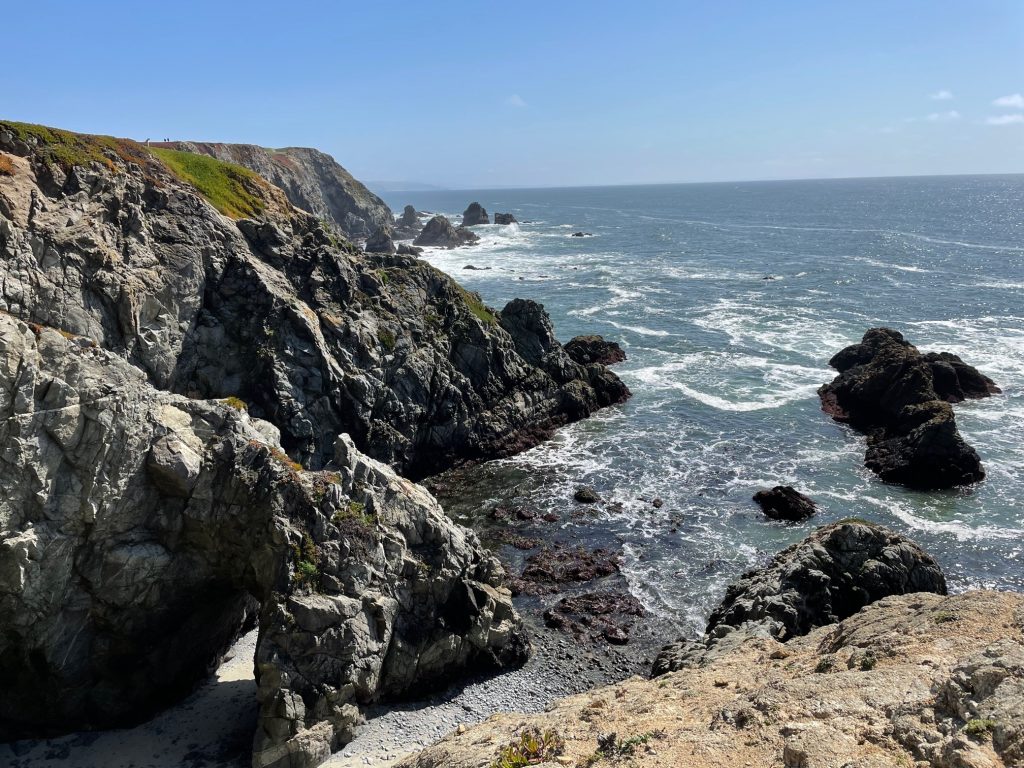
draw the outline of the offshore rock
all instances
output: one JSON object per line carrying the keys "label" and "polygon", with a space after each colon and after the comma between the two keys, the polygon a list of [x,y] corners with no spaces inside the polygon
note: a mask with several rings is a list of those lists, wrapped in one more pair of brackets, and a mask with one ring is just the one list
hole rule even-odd
{"label": "offshore rock", "polygon": [[603,365],[611,365],[626,360],[626,354],[618,343],[605,340],[601,335],[581,335],[573,338],[565,346],[566,353],[575,361],[583,365],[587,365],[595,363]]}
{"label": "offshore rock", "polygon": [[0,671],[6,687],[0,702],[0,740],[136,723],[188,692],[231,642],[247,615],[258,614],[260,630],[256,658],[260,720],[254,743],[254,766],[314,765],[350,738],[363,705],[420,692],[455,675],[518,663],[526,647],[498,562],[481,548],[474,535],[453,524],[427,492],[359,452],[346,435],[338,438],[330,471],[306,472],[263,436],[248,414],[227,402],[191,399],[153,389],[142,372],[114,354],[0,313],[0,626]]}
{"label": "offshore rock", "polygon": [[421,230],[418,213],[412,205],[406,205],[402,213],[395,222],[394,229],[396,236],[401,239],[411,239],[416,237]]}
{"label": "offshore rock", "polygon": [[[261,210],[252,217],[233,220],[220,213],[137,144],[120,145],[130,161],[112,153],[109,163],[64,169],[48,160],[46,145],[21,143],[26,157],[12,157],[16,172],[0,179],[0,310],[90,339],[142,369],[156,388],[205,399],[236,397],[246,402],[253,417],[273,422],[290,457],[315,470],[332,460],[335,436],[348,432],[361,450],[416,479],[464,462],[506,456],[534,445],[557,428],[629,395],[623,384],[606,368],[579,365],[564,354],[540,305],[513,302],[499,315],[434,267],[410,256],[360,253],[313,217],[292,207],[280,191],[254,177],[244,183]],[[531,307],[529,328],[518,317],[523,307]],[[14,140],[0,151],[18,149]]]}
{"label": "offshore rock", "polygon": [[987,397],[1000,391],[993,381],[950,353],[922,354],[896,331],[877,327],[866,332],[861,343],[842,349],[829,363],[841,373],[834,381],[819,388],[822,409],[836,420],[846,423],[867,435],[865,465],[886,481],[923,489],[945,488],[977,482],[985,477],[978,453],[958,434],[951,404],[970,398]]}
{"label": "offshore rock", "polygon": [[496,212],[494,215],[494,224],[501,225],[506,225],[518,223],[518,221],[512,213],[502,213]]}
{"label": "offshore rock", "polygon": [[366,240],[365,249],[367,252],[374,253],[395,254],[396,250],[396,246],[392,239],[390,231],[382,227],[376,230],[373,235]]}
{"label": "offshore rock", "polygon": [[472,226],[489,223],[489,218],[485,209],[477,202],[472,202],[463,213],[462,226]]}
{"label": "offshore rock", "polygon": [[390,227],[394,220],[386,203],[356,179],[330,156],[315,149],[294,147],[279,149],[270,149],[252,145],[199,142],[175,142],[170,145],[179,150],[209,155],[218,159],[247,167],[282,190],[293,205],[331,223],[349,238],[368,237],[381,227]]}
{"label": "offshore rock", "polygon": [[462,226],[456,229],[445,216],[439,214],[430,219],[412,243],[417,246],[426,246],[441,247],[450,249],[479,242],[479,236]]}
{"label": "offshore rock", "polygon": [[753,499],[761,508],[767,518],[771,519],[798,522],[806,519],[814,515],[817,508],[813,500],[797,491],[790,486],[776,486],[770,489],[763,489],[754,494]]}

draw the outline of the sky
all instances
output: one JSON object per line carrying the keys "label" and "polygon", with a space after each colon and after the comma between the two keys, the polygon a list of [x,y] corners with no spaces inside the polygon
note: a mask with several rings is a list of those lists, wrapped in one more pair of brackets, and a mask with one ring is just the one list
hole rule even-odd
{"label": "sky", "polygon": [[241,142],[272,146],[314,146],[331,154],[361,180],[425,183],[450,188],[525,187],[864,176],[1024,172],[1024,4],[1021,0],[788,2],[619,2],[560,0],[490,3],[435,0],[336,2],[87,2],[10,2],[3,12],[5,34],[0,53],[0,117],[116,136]]}

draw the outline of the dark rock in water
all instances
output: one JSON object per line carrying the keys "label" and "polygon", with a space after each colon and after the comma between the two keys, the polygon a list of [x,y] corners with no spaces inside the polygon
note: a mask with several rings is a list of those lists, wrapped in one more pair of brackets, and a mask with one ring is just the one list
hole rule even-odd
{"label": "dark rock in water", "polygon": [[468,264],[463,267],[464,270],[484,271],[492,269],[490,267],[478,267],[472,264]]}
{"label": "dark rock in water", "polygon": [[405,243],[398,243],[396,246],[396,253],[400,255],[419,256],[423,254],[423,249],[419,247]]}
{"label": "dark rock in water", "polygon": [[451,248],[472,244],[479,241],[479,236],[464,227],[455,228],[447,218],[439,214],[429,220],[414,241],[415,246],[429,246]]}
{"label": "dark rock in water", "polygon": [[664,504],[663,500],[659,497],[655,497],[652,502],[652,506],[656,508],[661,508]]}
{"label": "dark rock in water", "polygon": [[387,229],[382,227],[376,230],[366,241],[365,246],[365,251],[373,253],[379,253],[392,254],[396,252],[396,248],[391,236],[391,232]]}
{"label": "dark rock in water", "polygon": [[587,504],[591,504],[600,502],[600,497],[594,489],[586,486],[582,486],[577,488],[574,494],[574,499],[578,502]]}
{"label": "dark rock in water", "polygon": [[512,213],[502,213],[496,212],[494,215],[494,224],[507,225],[519,222]]}
{"label": "dark rock in water", "polygon": [[566,353],[574,360],[582,365],[597,363],[604,365],[610,365],[626,360],[626,354],[616,342],[608,341],[599,335],[582,335],[573,338],[565,346]]}
{"label": "dark rock in water", "polygon": [[489,223],[489,218],[485,209],[477,202],[472,202],[463,213],[462,226],[472,226]]}
{"label": "dark rock in water", "polygon": [[986,397],[1000,391],[992,381],[954,355],[947,353],[922,354],[896,331],[884,328],[868,330],[860,343],[841,350],[829,362],[841,375],[818,390],[823,410],[836,420],[846,423],[867,435],[866,465],[886,481],[923,489],[946,488],[976,482],[985,476],[977,452],[963,440],[957,429],[951,404],[969,398]]}
{"label": "dark rock in water", "polygon": [[627,592],[612,591],[586,593],[562,598],[552,607],[544,612],[543,616],[546,626],[569,632],[582,642],[591,643],[601,639],[613,645],[623,645],[629,642],[629,633],[638,617],[643,616],[645,612],[639,600]]}
{"label": "dark rock in water", "polygon": [[720,629],[737,627],[749,621],[762,623],[771,636],[781,640],[806,633],[815,628],[842,620],[869,604],[886,596],[914,592],[946,593],[946,582],[941,569],[932,557],[910,540],[881,526],[858,520],[847,520],[820,528],[805,539],[777,554],[769,565],[746,573],[729,587],[722,602],[710,615],[707,632],[721,634]]}
{"label": "dark rock in water", "polygon": [[558,591],[558,586],[566,584],[588,582],[614,574],[619,571],[619,554],[606,549],[587,550],[580,547],[566,547],[560,543],[552,547],[547,547],[527,558],[521,577],[511,580],[513,594],[548,594]]}
{"label": "dark rock in water", "polygon": [[406,205],[402,213],[395,222],[394,229],[396,236],[400,238],[414,238],[420,232],[421,228],[419,224],[419,215],[412,205]]}
{"label": "dark rock in water", "polygon": [[798,492],[790,486],[776,486],[770,489],[761,490],[754,494],[753,499],[762,509],[765,515],[771,519],[798,522],[815,515],[816,505],[810,498]]}
{"label": "dark rock in water", "polygon": [[697,641],[684,638],[661,649],[651,671],[654,676],[702,664],[728,649],[762,636],[782,641],[809,633],[813,629],[847,619],[863,607],[888,596],[919,592],[947,594],[946,580],[937,562],[916,544],[891,530],[865,521],[847,520],[820,528],[803,540],[778,553],[768,565],[748,572],[729,587],[721,604],[712,612],[705,635]]}
{"label": "dark rock in water", "polygon": [[580,231],[578,231],[571,234],[572,237],[588,237],[593,236],[592,233]]}
{"label": "dark rock in water", "polygon": [[769,275],[761,278],[763,280],[768,281],[772,281],[776,279],[774,276]]}

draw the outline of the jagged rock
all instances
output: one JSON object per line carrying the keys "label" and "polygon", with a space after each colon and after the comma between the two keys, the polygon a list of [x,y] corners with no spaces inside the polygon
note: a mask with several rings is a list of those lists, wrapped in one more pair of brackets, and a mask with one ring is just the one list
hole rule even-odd
{"label": "jagged rock", "polygon": [[754,494],[753,499],[762,509],[765,515],[771,519],[795,522],[804,520],[814,515],[816,511],[816,506],[813,500],[797,491],[790,486],[776,486],[770,489],[763,489]]}
{"label": "jagged rock", "polygon": [[619,569],[619,554],[603,548],[588,550],[578,547],[569,547],[557,542],[553,547],[546,547],[526,559],[526,564],[520,577],[511,580],[513,593],[540,594],[548,594],[558,591],[558,587],[563,584],[588,582],[617,573]]}
{"label": "jagged rock", "polygon": [[916,592],[946,593],[945,578],[939,566],[925,551],[909,540],[881,526],[861,521],[851,520],[836,523],[819,529],[802,541],[780,552],[767,567],[748,572],[730,586],[722,602],[711,614],[706,631],[711,635],[722,635],[747,622],[763,624],[770,636],[781,639],[805,634],[814,628],[842,620],[868,604],[889,595]]}
{"label": "jagged rock", "polygon": [[752,637],[703,663],[654,680],[634,678],[556,701],[542,713],[504,713],[451,735],[398,763],[401,768],[477,768],[498,763],[498,751],[530,729],[553,732],[565,746],[556,762],[566,765],[586,765],[602,743],[632,744],[631,754],[618,761],[636,768],[744,768],[748,766],[786,766],[790,768],[886,768],[905,766],[944,768],[1018,768],[1024,758],[1024,668],[1024,596],[1010,592],[976,591],[948,597],[922,593],[884,598],[843,621],[781,644],[772,639]]}
{"label": "jagged rock", "polygon": [[406,255],[418,257],[423,254],[423,249],[413,245],[405,243],[398,243],[396,246],[396,252],[400,255]]}
{"label": "jagged rock", "polygon": [[327,154],[311,148],[297,148],[269,149],[252,145],[197,142],[174,142],[175,149],[213,156],[218,159],[247,167],[281,189],[293,205],[331,223],[349,238],[367,237],[380,228],[392,226],[393,217],[387,205]]}
{"label": "jagged rock", "polygon": [[[411,257],[363,254],[256,175],[219,165],[241,188],[229,218],[134,142],[39,131],[29,141],[11,140],[13,174],[0,176],[0,624],[0,739],[135,722],[186,693],[206,672],[248,618],[259,614],[260,634],[256,662],[260,718],[253,763],[262,768],[311,765],[347,739],[363,706],[521,659],[525,648],[499,565],[420,488],[359,451],[364,449],[415,477],[464,461],[509,454],[535,443],[555,428],[627,393],[612,372],[568,359],[539,304],[513,302],[505,319],[438,271]],[[4,136],[27,130],[0,123]]]}
{"label": "jagged rock", "polygon": [[[87,337],[144,370],[157,388],[209,399],[235,396],[247,402],[252,416],[274,423],[291,457],[312,469],[332,460],[335,435],[348,432],[362,450],[416,479],[466,461],[505,456],[536,444],[557,428],[629,395],[611,371],[573,363],[556,342],[541,309],[532,328],[512,337],[505,328],[515,327],[516,303],[504,319],[429,264],[411,257],[365,254],[339,239],[317,219],[292,207],[281,192],[253,177],[247,190],[262,210],[238,221],[224,216],[140,147],[125,143],[136,162],[113,155],[112,166],[76,166],[67,172],[47,161],[44,144],[29,148],[27,157],[15,157],[16,173],[0,178],[0,310]],[[544,354],[531,363],[539,344],[533,334],[542,335]]]}
{"label": "jagged rock", "polygon": [[517,663],[526,647],[498,562],[481,548],[475,536],[451,522],[427,492],[359,452],[347,436],[340,436],[330,471],[305,472],[262,436],[247,414],[220,401],[197,400],[155,390],[142,373],[118,356],[0,314],[0,444],[4,449],[0,489],[0,672],[6,684],[0,702],[0,740],[138,722],[189,691],[231,641],[248,614],[258,612],[260,629],[256,658],[260,723],[254,742],[254,766],[312,765],[350,737],[362,706],[378,700],[414,694],[457,675]]}
{"label": "jagged rock", "polygon": [[396,220],[394,228],[397,237],[402,238],[415,238],[421,230],[419,223],[419,215],[412,205],[406,205],[400,217]]}
{"label": "jagged rock", "polygon": [[373,235],[366,240],[365,249],[367,252],[376,253],[395,254],[396,248],[391,236],[391,232],[387,229],[382,227],[376,230]]}
{"label": "jagged rock", "polygon": [[923,489],[946,488],[980,481],[985,475],[977,452],[964,441],[957,430],[951,403],[968,398],[986,397],[1000,391],[993,382],[950,353],[931,353],[923,355],[895,330],[876,327],[866,332],[861,343],[843,349],[829,361],[840,373],[834,381],[819,388],[822,409],[836,420],[846,423],[867,435],[866,466],[886,481]]}
{"label": "jagged rock", "polygon": [[429,220],[414,241],[414,245],[450,248],[454,248],[479,242],[479,236],[462,226],[455,228],[447,218],[439,214]]}
{"label": "jagged rock", "polygon": [[462,227],[471,226],[489,223],[489,218],[485,209],[477,202],[472,202],[463,213]]}
{"label": "jagged rock", "polygon": [[601,335],[581,335],[573,338],[565,346],[566,353],[576,362],[585,365],[596,363],[604,365],[611,365],[626,360],[626,355],[618,343],[605,340]]}
{"label": "jagged rock", "polygon": [[512,213],[502,213],[496,212],[494,215],[494,224],[501,225],[506,225],[518,223],[518,221]]}
{"label": "jagged rock", "polygon": [[600,497],[593,488],[586,486],[580,486],[574,493],[574,499],[578,502],[587,504],[591,504],[600,502]]}

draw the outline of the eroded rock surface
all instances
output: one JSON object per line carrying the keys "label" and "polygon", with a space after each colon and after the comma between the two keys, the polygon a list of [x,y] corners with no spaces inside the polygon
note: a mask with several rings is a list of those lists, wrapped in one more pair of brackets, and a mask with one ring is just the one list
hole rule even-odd
{"label": "eroded rock surface", "polygon": [[490,222],[487,212],[478,202],[472,202],[463,213],[462,226],[472,226],[491,223]]}
{"label": "eroded rock surface", "polygon": [[[783,643],[769,637],[751,638],[698,665],[652,680],[634,679],[561,700],[543,714],[503,714],[447,738],[400,763],[401,768],[477,768],[493,764],[503,746],[517,741],[526,729],[552,730],[565,744],[554,765],[627,764],[641,768],[744,768],[748,766],[784,766],[788,768],[888,768],[895,766],[932,766],[936,768],[1013,768],[1024,761],[1024,710],[1021,706],[1024,681],[1024,595],[976,591],[949,597],[925,593],[886,597],[840,622]],[[602,744],[630,745],[618,760],[606,756],[588,764]]]}
{"label": "eroded rock surface", "polygon": [[866,332],[861,342],[841,350],[829,362],[839,373],[835,380],[819,389],[823,410],[837,420],[848,424],[867,435],[865,465],[886,481],[924,489],[945,488],[977,482],[985,477],[978,453],[963,440],[957,429],[951,404],[970,398],[983,398],[1000,391],[993,381],[950,353],[921,353],[898,332],[887,328],[875,328]]}
{"label": "eroded rock surface", "polygon": [[419,246],[426,246],[441,247],[450,249],[479,242],[479,236],[463,226],[455,228],[445,216],[438,214],[431,218],[416,237],[412,244]]}
{"label": "eroded rock surface", "polygon": [[574,360],[583,365],[594,364],[611,365],[626,360],[626,354],[617,342],[605,340],[601,335],[583,335],[574,337],[565,346],[566,353]]}
{"label": "eroded rock surface", "polygon": [[767,518],[792,522],[802,521],[814,515],[817,509],[813,500],[789,486],[776,486],[769,489],[763,489],[754,494],[753,499],[761,508]]}
{"label": "eroded rock surface", "polygon": [[494,223],[500,225],[507,225],[517,223],[519,222],[512,213],[505,213],[495,212],[494,217]]}

